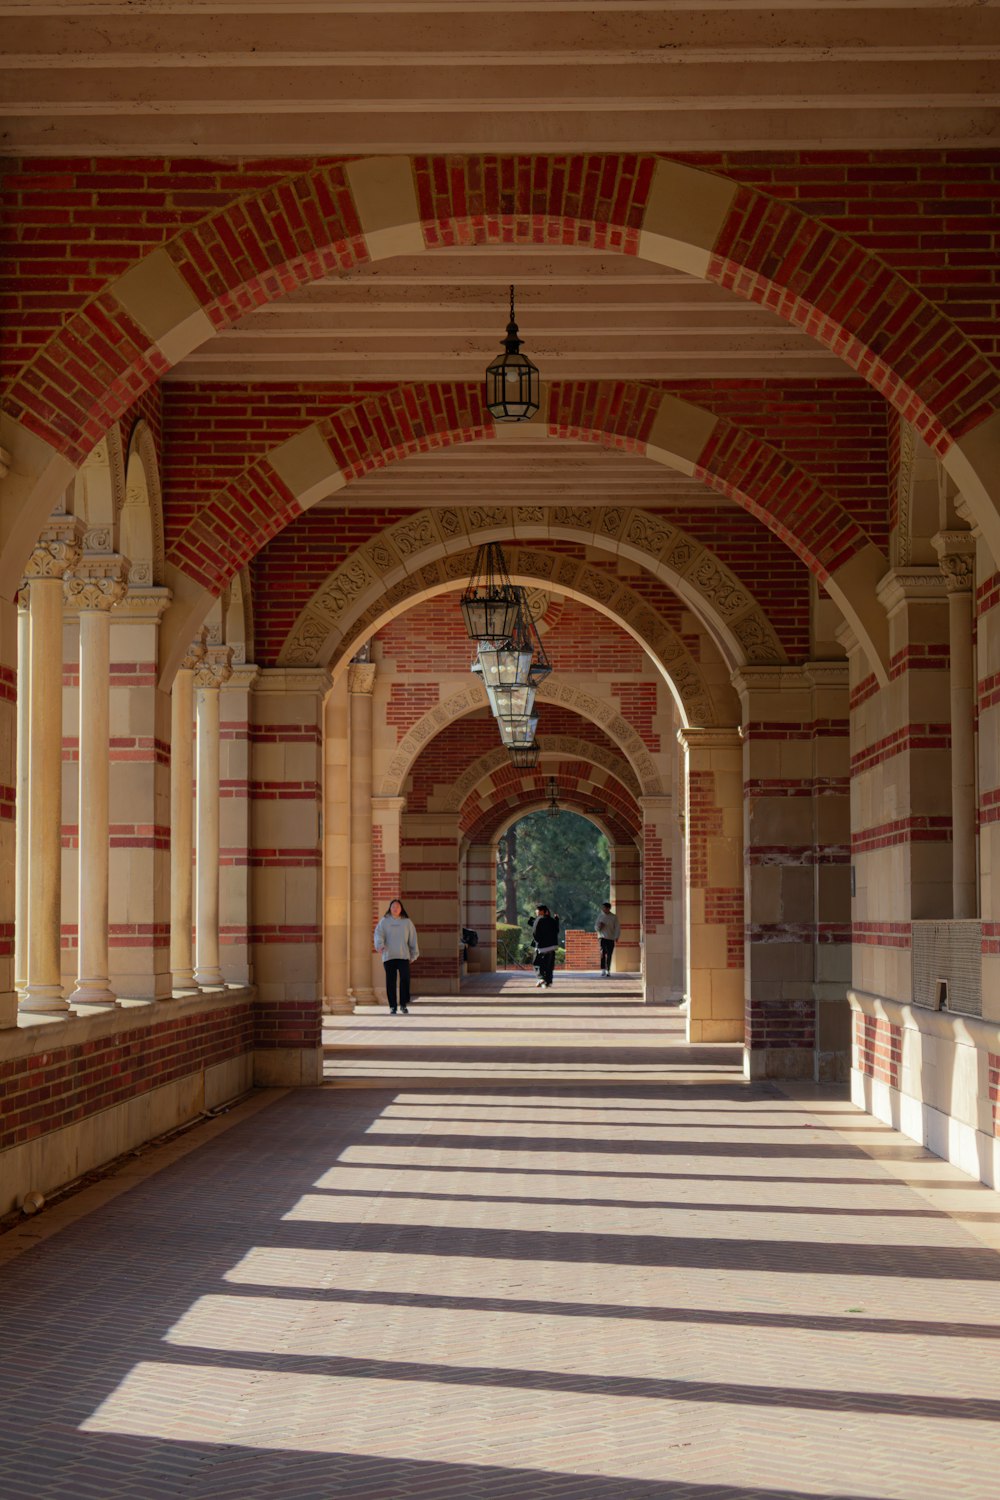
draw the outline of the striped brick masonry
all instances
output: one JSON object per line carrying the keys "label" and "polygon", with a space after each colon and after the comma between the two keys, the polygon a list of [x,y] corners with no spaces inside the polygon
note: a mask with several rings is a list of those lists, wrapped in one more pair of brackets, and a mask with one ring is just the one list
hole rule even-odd
{"label": "striped brick masonry", "polygon": [[372,812],[373,773],[373,691],[377,667],[369,661],[354,661],[347,668],[350,711],[350,914],[349,918],[350,992],[356,1007],[381,1003],[375,984],[373,933],[373,835]]}
{"label": "striped brick masonry", "polygon": [[232,673],[232,646],[209,646],[194,671],[196,732],[196,881],[195,924],[195,982],[201,989],[211,989],[223,986],[219,947],[220,849],[220,690]]}
{"label": "striped brick masonry", "polygon": [[742,951],[743,899],[741,743],[739,729],[689,727],[677,731],[684,755],[687,791],[685,813],[689,913],[686,988],[688,1003],[687,1035],[690,1041],[740,1041],[744,1034],[744,972]]}
{"label": "striped brick masonry", "polygon": [[221,974],[226,983],[245,986],[253,982],[249,941],[251,812],[255,789],[250,777],[250,693],[259,673],[256,664],[236,664],[220,691],[220,869],[225,872],[220,882],[219,933]]}
{"label": "striped brick masonry", "polygon": [[322,738],[324,703],[330,688],[329,673],[316,669],[262,669],[250,694],[251,782],[276,787],[295,787],[300,796],[253,799],[251,814],[251,905],[253,920],[249,933],[256,993],[254,1005],[255,1078],[259,1083],[279,1086],[319,1082],[321,1075],[322,892],[323,878],[320,832],[322,801]]}
{"label": "striped brick masonry", "polygon": [[849,864],[850,828],[847,669],[842,663],[811,663],[802,668],[743,667],[734,678],[743,708],[743,784],[746,908],[746,1047],[749,1076],[807,1077],[822,1081],[846,1078],[849,1064],[850,904]]}

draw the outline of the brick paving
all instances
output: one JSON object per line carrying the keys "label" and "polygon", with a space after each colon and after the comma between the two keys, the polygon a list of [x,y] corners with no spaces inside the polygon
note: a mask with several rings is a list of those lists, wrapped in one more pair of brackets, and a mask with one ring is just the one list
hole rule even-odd
{"label": "brick paving", "polygon": [[280,1095],[86,1214],[85,1193],[62,1228],[4,1265],[0,1295],[0,1495],[6,1500],[136,1497],[511,1500],[993,1500],[1000,1466],[1000,1305],[1000,1199],[824,1091],[743,1083],[733,1048],[683,1048],[677,1014],[640,1005],[634,985],[568,976],[542,997],[519,975],[456,1000],[423,1000],[407,1020],[379,1012],[329,1021],[329,1086]]}

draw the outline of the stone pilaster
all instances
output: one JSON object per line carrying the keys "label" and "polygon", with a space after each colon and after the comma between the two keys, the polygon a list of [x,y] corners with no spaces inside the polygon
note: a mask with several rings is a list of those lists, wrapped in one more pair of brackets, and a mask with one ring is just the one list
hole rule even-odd
{"label": "stone pilaster", "polygon": [[677,736],[685,757],[685,816],[688,910],[688,940],[686,946],[687,1035],[690,1041],[734,1041],[743,1039],[744,973],[741,741],[737,728],[680,728]]}
{"label": "stone pilaster", "polygon": [[323,1009],[330,1014],[349,1014],[355,1009],[349,992],[350,914],[350,795],[349,772],[349,702],[347,673],[340,676],[327,697],[324,714],[323,865]]}
{"label": "stone pilaster", "polygon": [[457,994],[459,990],[459,960],[461,915],[459,885],[459,816],[456,811],[418,813],[405,812],[402,819],[400,896],[418,931],[420,956],[413,970],[414,994]]}
{"label": "stone pilaster", "polygon": [[249,864],[251,797],[249,720],[250,716],[250,693],[260,671],[255,664],[242,664],[233,667],[231,675],[221,688],[220,711],[220,866],[224,873],[220,890],[220,959],[223,978],[229,984],[248,985],[253,981],[249,936],[250,914],[250,875]]}
{"label": "stone pilaster", "polygon": [[205,629],[182,660],[174,680],[171,692],[170,822],[171,840],[170,909],[170,959],[172,990],[182,993],[195,993],[193,940],[194,924],[194,675],[206,656]]}
{"label": "stone pilaster", "polygon": [[19,658],[19,612],[13,603],[0,599],[0,1028],[14,1027],[17,1022],[17,992],[14,973],[14,945],[17,937],[16,916],[16,890],[20,889],[19,853],[15,820],[16,792],[18,774],[15,747],[19,740],[20,724],[15,663]]}
{"label": "stone pilaster", "polygon": [[749,1076],[845,1078],[849,1060],[849,1010],[845,994],[850,982],[849,755],[846,663],[820,662],[800,668],[747,666],[733,677],[743,707],[743,782],[746,933],[746,1069]]}
{"label": "stone pilaster", "polygon": [[374,910],[372,845],[373,737],[373,692],[376,668],[371,662],[351,662],[347,671],[350,712],[350,986],[355,1005],[379,1004],[373,985],[373,950],[372,939]]}
{"label": "stone pilaster", "polygon": [[[641,929],[642,903],[640,850],[633,844],[614,844],[611,851],[611,885],[609,896],[612,906],[621,924],[621,934],[613,954],[612,972],[638,973],[642,967]],[[679,997],[683,986],[676,983],[676,924],[672,922],[673,940],[673,959],[670,980],[671,991]],[[676,906],[676,891],[671,904]]]}
{"label": "stone pilaster", "polygon": [[673,989],[673,880],[672,849],[675,815],[673,798],[669,795],[646,795],[639,799],[642,812],[642,966],[646,1002],[661,1003],[680,998]]}
{"label": "stone pilaster", "polygon": [[110,712],[111,716],[110,930],[109,953],[111,987],[117,995],[150,1000],[168,999],[172,990],[169,967],[170,791],[170,696],[158,683],[160,625],[172,598],[169,590],[159,587],[131,588],[111,616]]}
{"label": "stone pilaster", "polygon": [[272,1085],[316,1084],[321,1080],[322,966],[322,736],[325,701],[331,678],[324,669],[262,669],[251,692],[251,866],[253,923],[250,930],[255,987],[255,1078],[258,1083]]}
{"label": "stone pilaster", "polygon": [[17,669],[16,784],[16,811],[15,844],[16,854],[14,932],[14,965],[13,986],[18,995],[23,993],[27,977],[27,947],[29,896],[28,883],[29,853],[30,755],[30,614],[28,606],[28,591],[25,587],[18,595],[17,620]]}
{"label": "stone pilaster", "polygon": [[114,1005],[117,999],[111,987],[108,942],[109,911],[110,679],[111,610],[125,597],[129,567],[127,559],[113,554],[83,556],[66,582],[66,605],[79,616],[78,859],[77,898],[78,904],[77,981],[70,998],[74,1005]]}
{"label": "stone pilaster", "polygon": [[26,568],[30,620],[29,719],[28,896],[27,974],[20,1008],[32,1012],[60,1012],[68,1010],[61,980],[62,705],[63,609],[64,575],[75,565],[81,554],[82,524],[73,517],[55,517],[44,530]]}
{"label": "stone pilaster", "polygon": [[463,925],[475,930],[479,937],[478,946],[468,951],[467,968],[469,973],[492,972],[496,967],[496,844],[470,844],[465,855],[465,914]]}
{"label": "stone pilaster", "polygon": [[974,919],[979,913],[977,858],[976,762],[975,731],[976,686],[973,644],[973,615],[975,572],[975,539],[969,531],[938,532],[932,539],[944,577],[948,603],[950,695],[952,850],[952,914],[955,919]]}
{"label": "stone pilaster", "polygon": [[219,953],[220,829],[220,691],[232,672],[232,647],[209,647],[194,673],[197,737],[196,810],[197,840],[195,934],[195,983],[201,988],[216,988],[223,984]]}

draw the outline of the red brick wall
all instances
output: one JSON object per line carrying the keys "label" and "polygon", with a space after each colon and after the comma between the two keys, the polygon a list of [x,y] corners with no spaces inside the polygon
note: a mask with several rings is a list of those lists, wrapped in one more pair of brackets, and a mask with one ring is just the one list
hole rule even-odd
{"label": "red brick wall", "polygon": [[595,932],[576,929],[567,929],[564,935],[566,956],[565,969],[569,971],[591,971],[600,969],[600,951],[599,938]]}
{"label": "red brick wall", "polygon": [[854,1012],[855,1037],[858,1053],[858,1069],[864,1074],[895,1088],[899,1088],[902,1047],[902,1028],[882,1019]]}
{"label": "red brick wall", "polygon": [[248,1053],[252,1049],[254,1025],[249,1000],[223,1010],[179,1016],[150,1026],[57,1048],[29,1057],[0,1062],[0,1090],[5,1101],[0,1130],[0,1149],[9,1148],[63,1127],[76,1124],[97,1113],[217,1063]]}

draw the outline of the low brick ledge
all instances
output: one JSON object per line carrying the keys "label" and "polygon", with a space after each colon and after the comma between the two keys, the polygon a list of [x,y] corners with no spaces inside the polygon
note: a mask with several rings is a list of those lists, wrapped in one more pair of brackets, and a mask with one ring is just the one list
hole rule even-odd
{"label": "low brick ledge", "polygon": [[228,988],[155,1000],[124,1000],[116,1007],[83,1015],[72,1013],[54,1015],[19,1013],[17,1026],[0,1029],[0,1063],[37,1055],[107,1037],[143,1031],[163,1022],[186,1016],[221,1012],[253,1000],[256,993],[254,986],[233,986]]}
{"label": "low brick ledge", "polygon": [[1000,1052],[1000,1020],[988,1020],[945,1011],[937,1011],[866,992],[852,990],[846,993],[853,1012],[884,1020],[895,1026],[948,1040],[958,1045],[964,1045],[995,1053]]}

